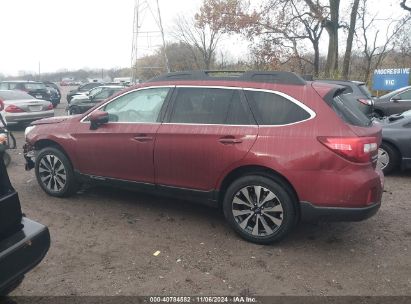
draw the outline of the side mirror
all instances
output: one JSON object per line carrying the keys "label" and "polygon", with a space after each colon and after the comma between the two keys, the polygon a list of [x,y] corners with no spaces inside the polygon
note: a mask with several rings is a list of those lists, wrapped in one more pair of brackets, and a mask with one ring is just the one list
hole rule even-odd
{"label": "side mirror", "polygon": [[89,119],[91,124],[90,125],[90,130],[95,130],[99,128],[100,126],[109,122],[109,114],[106,112],[98,110],[96,110],[90,114]]}
{"label": "side mirror", "polygon": [[4,104],[3,100],[0,99],[0,111],[4,110]]}
{"label": "side mirror", "polygon": [[393,97],[391,100],[395,103],[397,103],[402,99],[398,96]]}

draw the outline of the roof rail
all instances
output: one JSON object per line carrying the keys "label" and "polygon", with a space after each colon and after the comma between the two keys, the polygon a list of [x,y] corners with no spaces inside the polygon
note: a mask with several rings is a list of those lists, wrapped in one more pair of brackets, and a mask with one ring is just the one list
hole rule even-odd
{"label": "roof rail", "polygon": [[306,81],[300,76],[292,72],[272,71],[213,71],[188,71],[168,73],[151,79],[147,82],[173,81],[180,80],[209,80],[232,81],[247,81],[254,82],[277,83],[282,84],[305,85]]}

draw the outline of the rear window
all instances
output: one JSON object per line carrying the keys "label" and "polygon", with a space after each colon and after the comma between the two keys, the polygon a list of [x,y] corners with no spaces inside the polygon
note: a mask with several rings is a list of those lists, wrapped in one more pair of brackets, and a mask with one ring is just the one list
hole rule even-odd
{"label": "rear window", "polygon": [[26,89],[31,90],[39,90],[44,89],[47,87],[42,83],[27,83],[24,85]]}
{"label": "rear window", "polygon": [[28,94],[24,92],[18,91],[4,91],[0,92],[0,99],[7,101],[8,100],[18,100],[29,99],[33,99],[33,97]]}
{"label": "rear window", "polygon": [[285,125],[307,120],[312,116],[308,112],[290,100],[278,94],[260,91],[250,91],[246,90],[245,93],[248,100],[256,117],[258,124],[263,125]]}
{"label": "rear window", "polygon": [[370,126],[372,122],[358,107],[358,103],[352,95],[353,94],[345,94],[340,92],[340,93],[336,95],[332,98],[331,105],[332,109],[336,112],[339,117],[349,124],[356,126]]}

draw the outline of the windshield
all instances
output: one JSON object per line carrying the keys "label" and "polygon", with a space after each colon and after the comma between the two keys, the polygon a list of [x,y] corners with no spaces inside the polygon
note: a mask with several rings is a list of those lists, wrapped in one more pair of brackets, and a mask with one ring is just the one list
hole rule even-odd
{"label": "windshield", "polygon": [[5,100],[3,101],[12,100],[18,100],[29,99],[33,99],[33,97],[26,93],[21,91],[0,91],[0,99]]}
{"label": "windshield", "polygon": [[97,88],[92,88],[94,89],[90,90],[89,94],[92,98],[93,97],[99,93],[103,90],[103,87],[95,87]]}
{"label": "windshield", "polygon": [[31,90],[39,90],[44,89],[47,87],[42,83],[26,83],[25,86],[26,89]]}

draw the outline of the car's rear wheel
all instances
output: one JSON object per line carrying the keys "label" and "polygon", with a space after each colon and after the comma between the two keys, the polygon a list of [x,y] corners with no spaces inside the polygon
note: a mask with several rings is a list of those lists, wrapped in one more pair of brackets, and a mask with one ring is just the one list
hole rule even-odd
{"label": "car's rear wheel", "polygon": [[378,167],[385,173],[383,174],[388,174],[392,172],[398,167],[399,163],[400,157],[397,151],[394,147],[387,143],[383,142],[380,147],[378,151]]}
{"label": "car's rear wheel", "polygon": [[60,197],[66,197],[75,193],[78,188],[78,183],[75,178],[74,172],[71,163],[65,154],[58,149],[53,147],[48,147],[41,150],[36,158],[35,171],[38,182],[42,189],[51,196]]}
{"label": "car's rear wheel", "polygon": [[295,205],[296,202],[287,186],[279,180],[256,175],[252,175],[240,178],[232,183],[228,188],[224,196],[223,207],[224,214],[227,220],[234,229],[240,236],[249,241],[260,244],[269,244],[280,240],[288,234],[296,221],[297,217]]}

